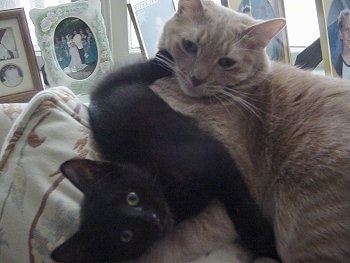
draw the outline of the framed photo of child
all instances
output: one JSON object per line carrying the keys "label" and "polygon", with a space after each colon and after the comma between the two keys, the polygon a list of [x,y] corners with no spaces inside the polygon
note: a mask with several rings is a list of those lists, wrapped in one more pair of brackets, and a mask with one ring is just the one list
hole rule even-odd
{"label": "framed photo of child", "polygon": [[34,51],[30,36],[25,13],[23,8],[18,8],[14,9],[2,10],[0,12],[0,103],[7,102],[26,102],[39,91],[43,89],[38,66],[36,60]]}
{"label": "framed photo of child", "polygon": [[316,4],[320,28],[321,43],[322,55],[326,74],[328,75],[350,80],[350,0],[315,0]]}
{"label": "framed photo of child", "polygon": [[[280,17],[285,17],[284,3],[283,0],[229,0],[229,7],[239,12],[241,12],[251,16],[257,19],[265,20]],[[287,31],[285,27],[270,43],[266,49],[268,55],[271,60],[284,62],[289,64],[291,61],[288,40]]]}

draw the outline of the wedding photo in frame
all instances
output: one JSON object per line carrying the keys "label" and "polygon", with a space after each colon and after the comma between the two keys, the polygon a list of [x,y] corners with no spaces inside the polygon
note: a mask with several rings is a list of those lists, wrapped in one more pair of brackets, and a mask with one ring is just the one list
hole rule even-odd
{"label": "wedding photo in frame", "polygon": [[89,0],[69,3],[40,9],[34,9],[30,10],[29,14],[34,24],[36,34],[41,51],[48,82],[50,86],[67,86],[75,93],[81,95],[88,95],[95,79],[99,78],[102,74],[110,70],[113,63],[105,26],[101,11],[101,4],[99,0]]}
{"label": "wedding photo in frame", "polygon": [[[244,13],[253,17],[256,19],[260,19],[264,20],[281,17],[285,18],[285,13],[284,4],[283,0],[229,0],[229,7],[234,10]],[[271,60],[278,61],[290,64],[291,60],[288,39],[287,34],[287,30],[285,27],[275,38],[271,40],[270,44],[267,46],[266,50]]]}
{"label": "wedding photo in frame", "polygon": [[170,19],[174,14],[176,9],[173,0],[129,0],[127,5],[129,12],[141,49],[142,54],[147,58],[150,58],[154,57],[157,51],[158,43],[163,27],[166,21]]}
{"label": "wedding photo in frame", "polygon": [[38,92],[43,89],[39,71],[29,31],[25,13],[23,8],[16,8],[14,9],[0,10],[0,103],[17,102],[26,102]]}
{"label": "wedding photo in frame", "polygon": [[345,79],[350,79],[350,0],[315,0],[320,29],[320,35],[322,55],[326,74],[329,75]]}

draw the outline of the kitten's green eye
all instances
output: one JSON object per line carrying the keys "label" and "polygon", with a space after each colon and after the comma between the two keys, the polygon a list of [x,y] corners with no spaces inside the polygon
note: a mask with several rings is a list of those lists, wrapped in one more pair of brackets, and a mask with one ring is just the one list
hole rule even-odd
{"label": "kitten's green eye", "polygon": [[187,52],[191,54],[196,54],[198,49],[196,44],[189,40],[185,40],[185,38],[182,42],[183,47],[185,50]]}
{"label": "kitten's green eye", "polygon": [[236,61],[230,58],[225,57],[220,59],[219,59],[218,63],[222,68],[226,69],[231,67],[236,64]]}
{"label": "kitten's green eye", "polygon": [[140,200],[139,199],[139,195],[138,197],[137,193],[133,192],[129,192],[126,197],[127,204],[131,206],[136,206],[138,205]]}
{"label": "kitten's green eye", "polygon": [[121,232],[120,237],[120,241],[124,242],[122,243],[127,243],[131,241],[133,238],[133,232],[130,230],[123,230],[125,231]]}

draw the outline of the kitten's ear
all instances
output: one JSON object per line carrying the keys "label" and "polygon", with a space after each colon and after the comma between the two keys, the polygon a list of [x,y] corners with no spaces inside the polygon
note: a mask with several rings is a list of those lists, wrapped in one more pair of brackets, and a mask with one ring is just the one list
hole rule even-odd
{"label": "kitten's ear", "polygon": [[249,41],[251,49],[252,48],[264,48],[268,45],[272,38],[273,38],[283,29],[286,24],[286,20],[282,18],[275,18],[277,19],[273,19],[261,22],[252,26],[244,31],[243,36],[243,38],[247,38],[251,40],[252,41]]}
{"label": "kitten's ear", "polygon": [[91,262],[91,258],[89,256],[90,249],[86,246],[89,242],[89,238],[85,235],[84,235],[80,232],[78,232],[75,234],[65,242],[55,249],[54,250],[50,255],[53,260],[57,262],[87,262],[87,261]]}
{"label": "kitten's ear", "polygon": [[99,180],[105,175],[109,173],[115,169],[115,166],[110,163],[106,162],[102,162],[85,159],[72,159],[63,163],[60,167],[60,169],[64,176],[68,179],[79,189],[85,194],[89,193],[95,183]]}
{"label": "kitten's ear", "polygon": [[179,0],[178,5],[178,9],[177,13],[180,14],[185,14],[183,13],[190,14],[191,14],[203,11],[203,6],[201,0]]}

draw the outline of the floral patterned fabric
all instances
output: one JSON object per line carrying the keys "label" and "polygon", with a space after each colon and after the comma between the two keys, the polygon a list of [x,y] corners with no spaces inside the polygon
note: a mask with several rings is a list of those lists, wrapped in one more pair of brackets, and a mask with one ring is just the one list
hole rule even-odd
{"label": "floral patterned fabric", "polygon": [[[49,256],[51,251],[70,236],[77,229],[79,217],[79,205],[82,195],[73,185],[60,174],[59,169],[60,164],[69,159],[75,157],[99,159],[98,153],[95,149],[89,130],[87,107],[67,87],[57,87],[40,92],[27,104],[0,104],[0,146],[2,145],[0,156],[0,263],[35,263],[52,262]],[[221,262],[238,262],[237,255],[230,244],[211,252],[194,262],[198,263]]]}
{"label": "floral patterned fabric", "polygon": [[68,89],[61,87],[47,90],[35,96],[23,111],[23,105],[9,104],[2,106],[2,113],[1,125],[5,131],[7,117],[9,122],[15,119],[14,123],[5,140],[1,151],[0,164],[0,262],[12,263],[27,262],[52,262],[49,258],[50,251],[75,231],[78,223],[78,203],[82,194],[60,174],[58,170],[61,163],[68,159],[75,157],[91,158],[95,159],[97,154],[93,149],[89,131],[87,109]]}
{"label": "floral patterned fabric", "polygon": [[26,106],[28,104],[24,103],[12,103],[8,104],[0,104],[0,118],[1,122],[0,129],[0,149],[13,123]]}

